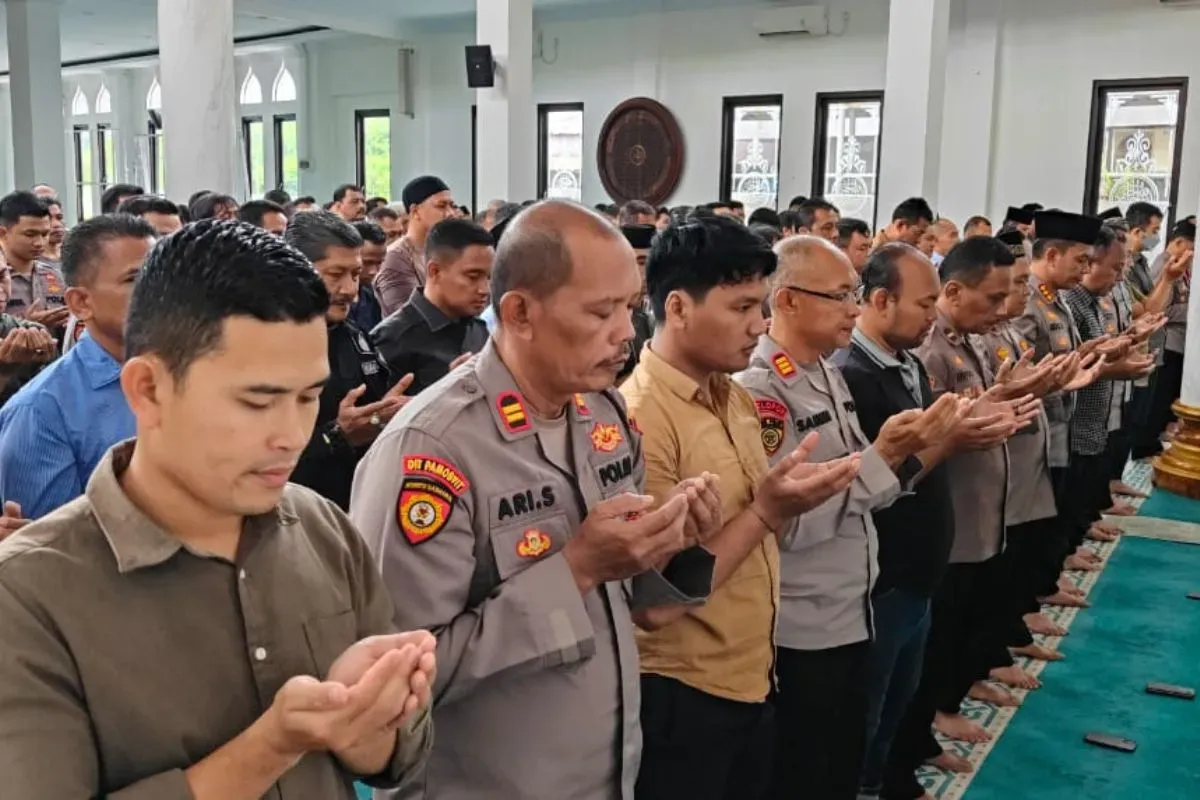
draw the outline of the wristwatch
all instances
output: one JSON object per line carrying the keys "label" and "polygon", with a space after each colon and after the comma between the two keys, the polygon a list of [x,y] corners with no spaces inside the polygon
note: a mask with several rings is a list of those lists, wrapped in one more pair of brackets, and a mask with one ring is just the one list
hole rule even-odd
{"label": "wristwatch", "polygon": [[352,451],[353,447],[340,427],[336,419],[325,425],[321,432],[322,438],[332,451]]}

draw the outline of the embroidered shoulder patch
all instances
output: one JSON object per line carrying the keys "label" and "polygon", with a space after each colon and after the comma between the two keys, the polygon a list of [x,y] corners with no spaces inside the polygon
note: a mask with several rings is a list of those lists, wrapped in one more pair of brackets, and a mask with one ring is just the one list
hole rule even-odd
{"label": "embroidered shoulder patch", "polygon": [[770,399],[760,398],[755,400],[760,423],[761,440],[766,454],[770,457],[778,452],[785,438],[785,422],[788,413],[785,405]]}
{"label": "embroidered shoulder patch", "polygon": [[505,427],[511,433],[517,433],[529,430],[532,426],[529,415],[526,409],[523,399],[516,392],[504,392],[498,396],[496,401],[498,410]]}
{"label": "embroidered shoulder patch", "polygon": [[788,354],[779,352],[772,356],[771,361],[774,369],[782,378],[789,378],[796,374],[796,369]]}
{"label": "embroidered shoulder patch", "polygon": [[448,523],[453,512],[455,500],[467,491],[470,484],[461,471],[445,460],[425,455],[410,455],[403,458],[404,477],[397,502],[397,523],[406,540],[412,545],[418,545],[436,536]]}

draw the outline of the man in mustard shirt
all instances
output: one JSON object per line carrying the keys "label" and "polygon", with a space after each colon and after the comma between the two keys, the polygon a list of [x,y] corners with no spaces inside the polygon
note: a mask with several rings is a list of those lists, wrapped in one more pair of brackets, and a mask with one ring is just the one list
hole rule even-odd
{"label": "man in mustard shirt", "polygon": [[746,367],[766,324],[761,311],[777,261],[769,246],[736,221],[715,216],[668,228],[654,241],[646,266],[647,291],[656,321],[655,333],[630,377],[620,388],[643,435],[646,493],[661,501],[682,479],[712,474],[718,479],[724,525],[703,544],[717,557],[708,604],[655,609],[641,618],[643,760],[635,791],[638,800],[685,798],[692,800],[754,800],[765,796],[772,770],[773,712],[767,700],[772,681],[779,584],[778,536],[788,536],[796,517],[844,490],[858,473],[858,453],[821,464],[805,463],[818,438],[812,434],[772,469],[764,452],[754,398],[729,377]]}

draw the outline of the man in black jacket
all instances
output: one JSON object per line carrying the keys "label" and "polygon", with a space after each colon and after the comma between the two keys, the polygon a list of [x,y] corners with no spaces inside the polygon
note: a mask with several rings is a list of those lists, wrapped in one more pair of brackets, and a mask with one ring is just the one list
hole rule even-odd
{"label": "man in black jacket", "polygon": [[351,484],[358,461],[385,425],[409,399],[402,394],[413,381],[410,374],[388,391],[388,373],[366,334],[357,328],[347,317],[358,296],[363,239],[351,224],[328,211],[314,211],[296,215],[284,236],[285,241],[305,255],[323,279],[331,299],[327,314],[330,378],[321,392],[316,427],[290,480],[310,488],[348,510]]}

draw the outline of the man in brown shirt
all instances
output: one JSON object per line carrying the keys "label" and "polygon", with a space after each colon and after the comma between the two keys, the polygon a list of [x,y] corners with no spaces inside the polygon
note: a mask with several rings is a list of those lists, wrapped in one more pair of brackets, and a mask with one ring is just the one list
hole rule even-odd
{"label": "man in brown shirt", "polygon": [[621,392],[644,435],[645,491],[661,503],[679,481],[713,473],[718,478],[724,525],[703,544],[716,557],[711,596],[704,607],[676,606],[647,613],[639,639],[642,671],[643,762],[637,785],[637,800],[664,798],[751,800],[764,796],[770,778],[773,735],[769,702],[779,587],[779,559],[776,536],[787,536],[796,517],[845,489],[858,472],[859,454],[817,465],[803,463],[816,442],[813,434],[775,467],[769,469],[753,397],[729,377],[745,368],[766,324],[761,311],[777,258],[767,245],[736,220],[714,217],[667,229],[654,242],[647,262],[646,283],[657,324],[654,336]]}
{"label": "man in brown shirt", "polygon": [[425,243],[429,232],[436,223],[456,215],[457,211],[448,186],[439,178],[427,175],[413,179],[403,188],[402,197],[404,207],[409,214],[407,232],[397,241],[391,245],[375,282],[375,288],[384,318],[401,308],[409,299],[414,289],[422,287],[425,282]]}
{"label": "man in brown shirt", "polygon": [[137,419],[137,439],[115,446],[96,471],[83,496],[11,536],[0,545],[0,769],[6,796],[25,798],[109,797],[115,800],[324,800],[354,797],[354,779],[392,787],[423,761],[432,737],[427,712],[435,662],[433,637],[425,631],[393,634],[390,603],[361,540],[336,506],[286,481],[312,431],[320,389],[328,375],[324,313],[329,295],[305,258],[275,237],[242,222],[201,222],[161,242],[148,259],[130,304],[122,385]]}

